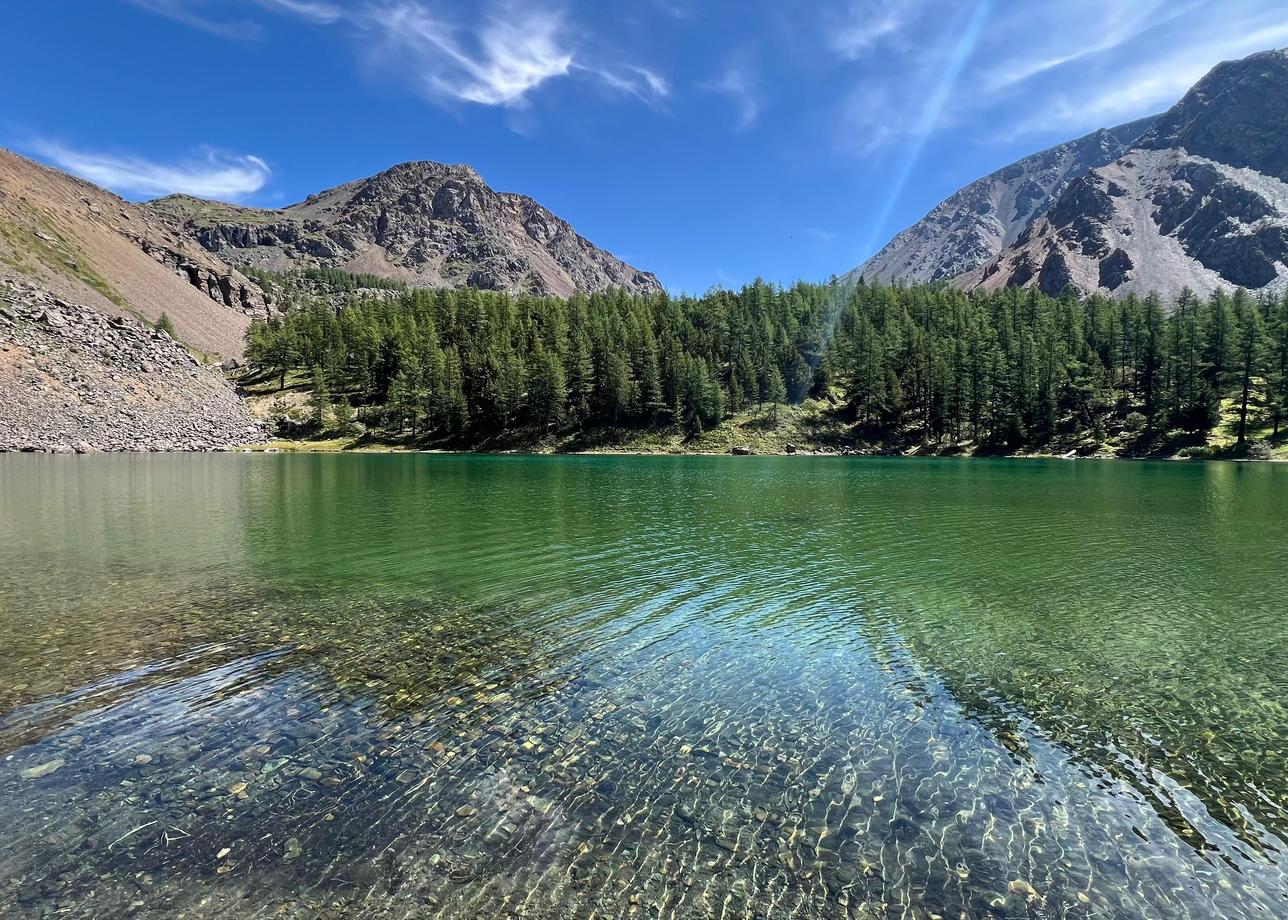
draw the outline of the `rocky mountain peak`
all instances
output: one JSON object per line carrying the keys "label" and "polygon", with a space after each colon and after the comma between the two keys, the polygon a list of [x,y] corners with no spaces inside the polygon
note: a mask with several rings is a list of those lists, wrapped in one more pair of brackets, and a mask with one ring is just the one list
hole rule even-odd
{"label": "rocky mountain peak", "polygon": [[488,187],[481,176],[473,167],[463,164],[445,164],[432,161],[409,161],[389,168],[373,176],[349,182],[310,196],[298,204],[290,206],[286,210],[308,213],[341,207],[355,201],[397,200],[417,205],[425,199],[425,193],[446,185],[483,189]]}
{"label": "rocky mountain peak", "polygon": [[1184,149],[1190,154],[1237,167],[1254,169],[1261,174],[1288,181],[1288,65],[1288,50],[1274,50],[1219,64],[1203,78],[1134,145],[1146,149]]}
{"label": "rocky mountain peak", "polygon": [[967,288],[1035,287],[1052,294],[1071,286],[1080,293],[1159,293],[1173,297],[1186,287],[1202,295],[1220,287],[1242,287],[1276,294],[1288,288],[1288,52],[1273,51],[1218,65],[1114,162],[1096,168],[1072,183],[1045,215],[1034,221],[1016,242],[985,265],[962,276],[955,283]]}
{"label": "rocky mountain peak", "polygon": [[373,176],[334,187],[281,210],[239,208],[214,202],[159,200],[151,206],[180,221],[209,251],[231,263],[278,271],[305,266],[320,266],[373,274],[427,287],[468,287],[557,296],[615,288],[643,294],[662,291],[655,276],[628,265],[581,237],[569,223],[526,196],[492,190],[472,167],[417,160],[397,165]]}

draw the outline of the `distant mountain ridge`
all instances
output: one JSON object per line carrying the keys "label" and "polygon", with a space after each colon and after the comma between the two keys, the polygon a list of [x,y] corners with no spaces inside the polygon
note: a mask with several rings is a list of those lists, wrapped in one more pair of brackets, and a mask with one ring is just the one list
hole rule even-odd
{"label": "distant mountain ridge", "polygon": [[953,282],[966,289],[996,290],[1008,287],[1034,287],[1052,295],[1069,287],[1079,293],[1142,294],[1154,291],[1171,298],[1187,287],[1201,295],[1223,286],[1278,293],[1288,289],[1288,52],[1280,49],[1217,65],[1122,156],[1074,181],[1045,215],[1034,221],[1010,248]]}
{"label": "distant mountain ridge", "polygon": [[863,279],[874,283],[943,281],[961,275],[991,260],[1012,243],[1037,218],[1045,214],[1073,180],[1116,159],[1153,125],[1157,115],[1108,129],[1102,129],[1072,141],[1035,153],[965,186],[930,211],[924,218],[895,236],[882,250],[845,276],[845,280]]}
{"label": "distant mountain ridge", "polygon": [[145,206],[196,238],[209,252],[232,264],[278,271],[310,265],[371,274],[428,287],[475,287],[509,292],[564,296],[618,287],[637,294],[661,293],[662,287],[653,274],[634,268],[580,236],[570,224],[527,196],[492,190],[472,167],[423,161],[399,164],[374,176],[336,186],[280,210],[239,207],[185,196],[168,196]]}

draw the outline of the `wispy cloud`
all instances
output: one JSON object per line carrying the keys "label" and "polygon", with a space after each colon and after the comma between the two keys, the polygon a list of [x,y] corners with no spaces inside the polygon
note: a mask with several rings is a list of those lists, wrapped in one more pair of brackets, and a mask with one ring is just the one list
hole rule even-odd
{"label": "wispy cloud", "polygon": [[1230,26],[1211,25],[1202,35],[1185,44],[1168,43],[1164,50],[1142,57],[1131,55],[1113,67],[1111,76],[1096,71],[1079,80],[1048,90],[1043,108],[1032,112],[1015,124],[1008,136],[1014,137],[1058,130],[1069,132],[1112,125],[1166,109],[1175,102],[1216,64],[1288,43],[1288,20],[1268,21],[1236,17],[1236,22]]}
{"label": "wispy cloud", "polygon": [[1014,55],[986,74],[983,81],[985,92],[996,92],[1025,83],[1048,72],[1110,52],[1146,33],[1191,12],[1199,3],[1194,0],[1150,0],[1133,4],[1079,0],[1081,17],[1072,17],[1056,3],[1030,12],[1032,31],[1039,35],[1060,37],[1055,40],[1022,43]]}
{"label": "wispy cloud", "polygon": [[582,74],[613,90],[656,106],[672,92],[668,79],[653,69],[608,52],[571,22],[564,8],[509,0],[493,0],[471,15],[446,20],[421,0],[386,0],[381,4],[368,6],[354,16],[354,25],[376,43],[365,52],[369,64],[403,71],[423,95],[435,101],[455,101],[489,105],[515,106],[524,104],[532,91],[553,80]]}
{"label": "wispy cloud", "polygon": [[243,19],[227,19],[217,15],[212,17],[202,14],[205,4],[200,0],[124,0],[129,4],[144,10],[173,20],[189,27],[225,38],[240,39],[252,39],[262,36],[262,28],[254,21]]}
{"label": "wispy cloud", "polygon": [[1227,0],[1219,5],[1203,0],[1071,0],[1038,4],[999,1],[952,90],[939,106],[933,125],[915,117],[941,85],[944,63],[958,41],[964,11],[976,0],[849,0],[824,22],[826,43],[851,74],[849,94],[836,119],[843,148],[863,154],[931,132],[962,131],[981,140],[1012,140],[1023,134],[1067,135],[1114,125],[1167,108],[1215,63],[1288,42],[1288,19],[1279,0]]}
{"label": "wispy cloud", "polygon": [[[220,0],[219,11],[226,16],[229,7],[250,6],[317,25],[346,29],[368,68],[405,82],[423,96],[437,103],[470,103],[488,106],[522,106],[536,89],[550,81],[582,74],[616,92],[656,106],[672,92],[668,79],[655,69],[629,60],[572,21],[562,0],[481,0],[467,3],[448,0],[282,0]],[[263,30],[256,22],[230,22],[202,12],[211,0],[124,0],[129,3],[205,31],[229,37],[259,36]],[[688,16],[688,6],[663,2],[660,8],[675,17]]]}
{"label": "wispy cloud", "polygon": [[[973,33],[970,47],[962,46],[961,29],[976,13],[980,0],[853,0],[845,5],[843,16],[827,21],[829,48],[847,65],[850,88],[840,90],[840,104],[832,119],[841,149],[866,156],[897,141],[902,144],[915,137],[923,140],[938,127],[979,36]],[[945,65],[953,57],[953,79],[945,81]]]}
{"label": "wispy cloud", "polygon": [[705,89],[722,94],[730,100],[736,113],[736,126],[738,130],[747,130],[755,124],[759,117],[762,105],[760,93],[748,71],[742,65],[736,64],[730,66],[716,79],[704,84]]}
{"label": "wispy cloud", "polygon": [[368,59],[385,63],[405,73],[425,96],[435,100],[458,100],[487,105],[511,105],[520,102],[528,92],[550,79],[568,75],[574,58],[564,39],[565,23],[558,11],[505,5],[491,10],[471,35],[462,34],[456,25],[441,18],[418,0],[403,0],[367,9],[360,19],[362,27],[371,33],[374,44],[368,48]]}
{"label": "wispy cloud", "polygon": [[643,66],[632,64],[594,66],[575,63],[574,67],[579,70],[583,70],[597,78],[610,89],[633,96],[651,106],[655,106],[671,94],[671,88],[669,82],[659,74]]}
{"label": "wispy cloud", "polygon": [[76,149],[54,141],[40,140],[31,145],[33,152],[63,169],[121,194],[153,197],[176,193],[185,193],[199,197],[226,200],[237,200],[258,191],[268,181],[271,171],[264,159],[251,155],[238,155],[208,148],[182,161],[166,163],[135,156]]}
{"label": "wispy cloud", "polygon": [[929,5],[924,0],[851,0],[840,14],[830,17],[828,42],[832,50],[849,59],[857,59],[883,43],[900,36],[924,15]]}
{"label": "wispy cloud", "polygon": [[321,24],[330,24],[338,21],[346,16],[346,10],[337,4],[318,0],[252,0],[255,4],[271,11],[280,12]]}

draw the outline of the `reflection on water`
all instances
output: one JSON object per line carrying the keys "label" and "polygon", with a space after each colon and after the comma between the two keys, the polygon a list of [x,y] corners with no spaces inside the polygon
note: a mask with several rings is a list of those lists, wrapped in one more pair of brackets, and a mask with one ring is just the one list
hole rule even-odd
{"label": "reflection on water", "polygon": [[1288,469],[1215,465],[586,458],[223,456],[0,459],[0,565],[0,912],[6,916],[381,917],[1276,917],[1288,914],[1284,840],[1288,833],[1288,630],[1280,611],[1288,580],[1277,554],[1288,532]]}

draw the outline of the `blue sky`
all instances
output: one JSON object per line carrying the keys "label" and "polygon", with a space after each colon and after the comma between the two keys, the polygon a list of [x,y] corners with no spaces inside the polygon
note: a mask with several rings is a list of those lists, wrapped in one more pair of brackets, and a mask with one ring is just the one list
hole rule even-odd
{"label": "blue sky", "polygon": [[956,188],[1028,152],[1165,108],[1217,61],[1288,44],[1288,10],[1280,0],[822,0],[812,3],[699,0],[8,0],[5,17],[9,39],[0,62],[0,144],[85,176],[135,200],[179,190],[267,207],[291,203],[322,189],[414,158],[471,163],[495,189],[527,193],[569,220],[589,239],[657,275],[674,291],[702,292],[713,285],[735,286],[758,276],[774,281],[821,280],[852,267]]}

